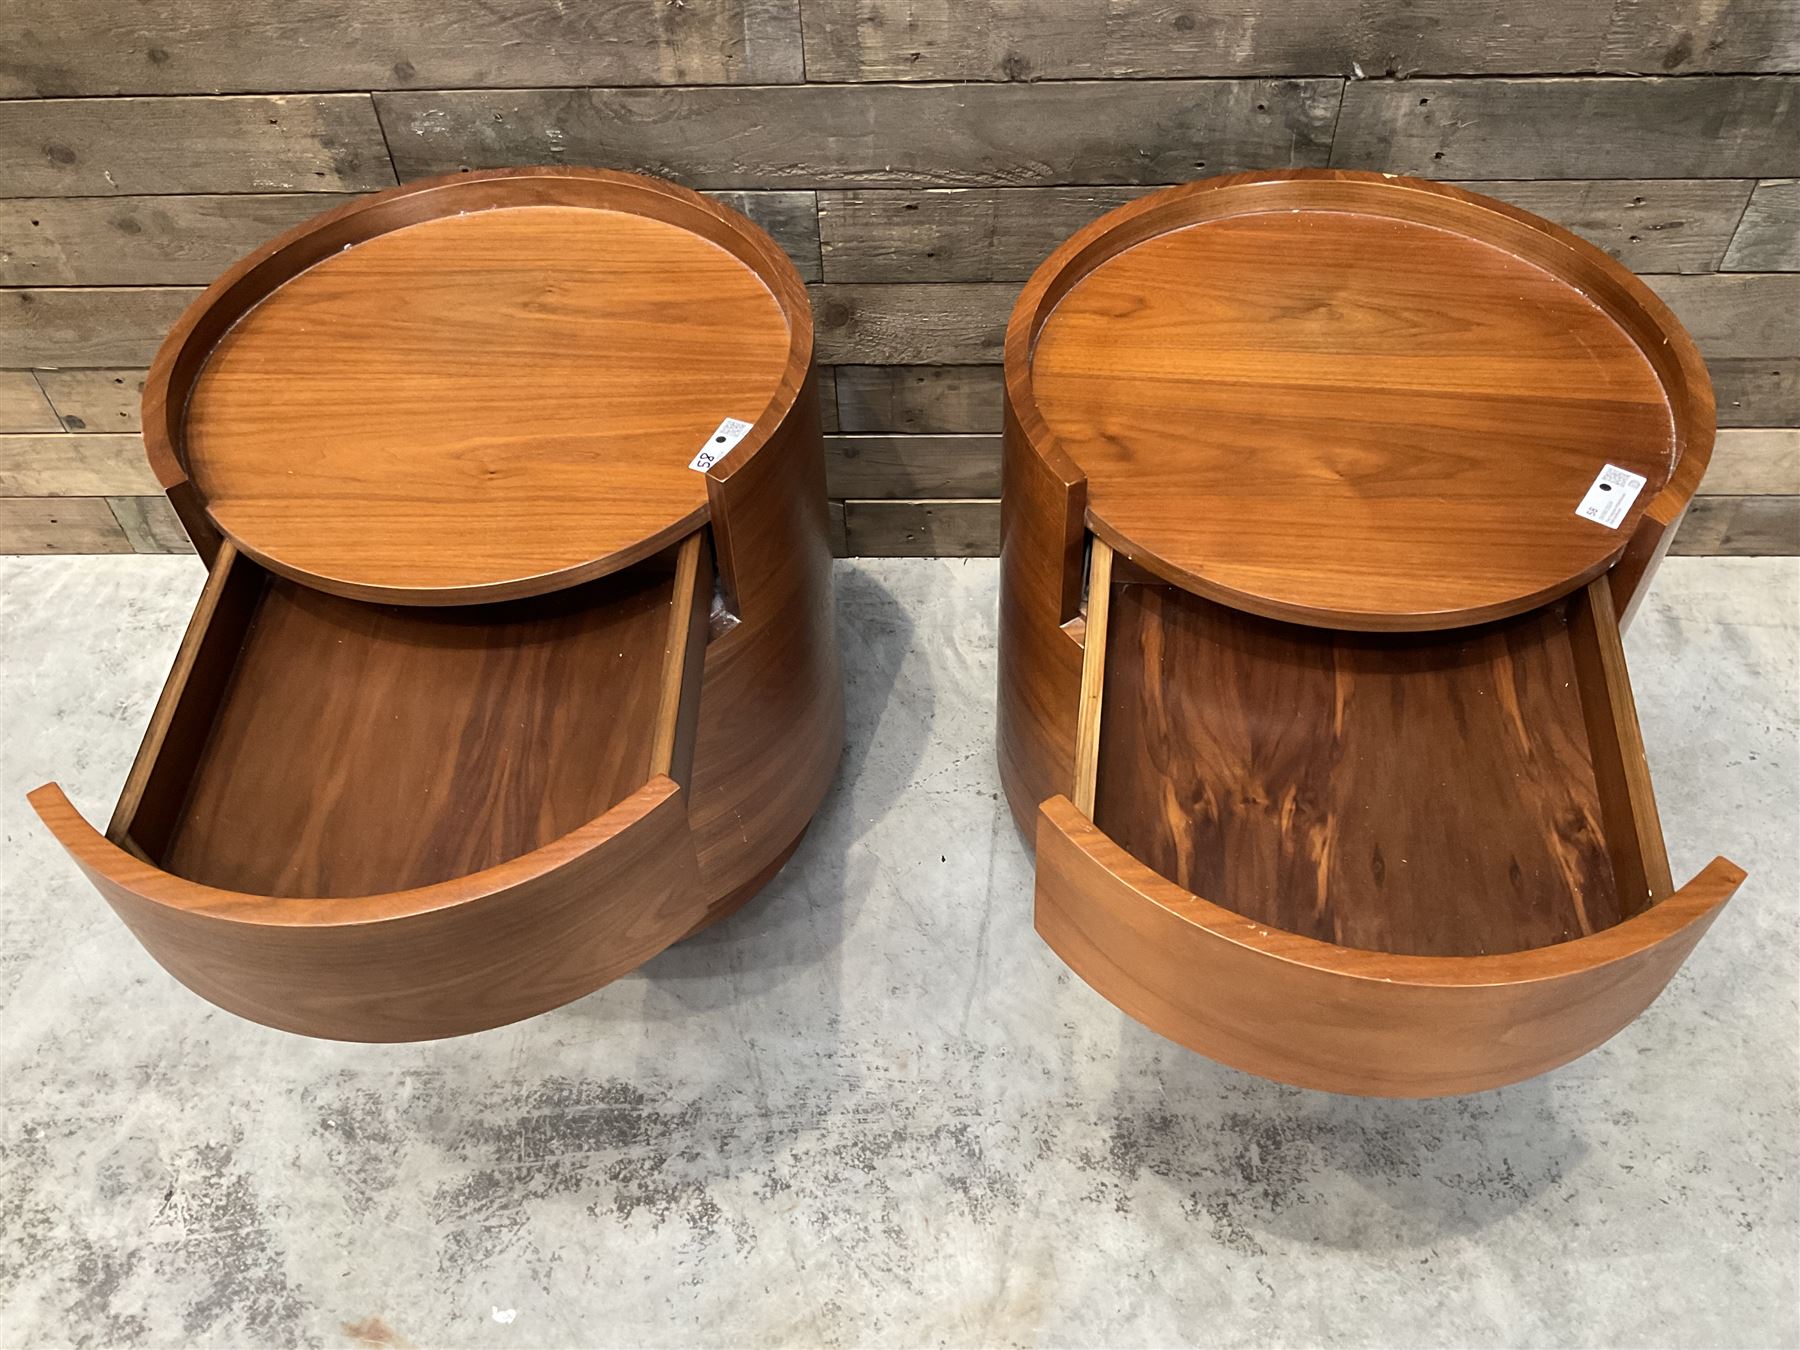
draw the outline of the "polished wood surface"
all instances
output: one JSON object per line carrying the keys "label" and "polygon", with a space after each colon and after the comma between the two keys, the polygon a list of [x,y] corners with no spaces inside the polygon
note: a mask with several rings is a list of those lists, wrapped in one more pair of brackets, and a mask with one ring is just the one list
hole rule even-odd
{"label": "polished wood surface", "polygon": [[698,531],[684,540],[677,550],[672,581],[672,601],[657,697],[654,733],[649,755],[651,771],[668,775],[685,788],[690,784],[707,642],[710,635],[711,604],[715,579],[707,533]]}
{"label": "polished wood surface", "polygon": [[817,427],[799,421],[716,485],[725,631],[710,641],[711,553],[700,536],[629,571],[543,597],[461,609],[371,605],[302,588],[223,547],[107,837],[87,827],[53,784],[31,795],[40,815],[161,964],[220,1006],[284,1029],[350,1040],[395,1040],[452,1035],[529,1016],[587,992],[749,901],[793,853],[837,768],[843,724]]}
{"label": "polished wood surface", "polygon": [[735,453],[709,472],[709,505],[724,629],[708,643],[694,754],[690,815],[712,922],[747,901],[794,849],[836,775],[844,737],[844,692],[838,650],[818,405],[810,376],[791,416],[751,455]]}
{"label": "polished wood surface", "polygon": [[[1679,893],[1671,881],[1619,635],[1705,471],[1712,444],[1712,391],[1692,344],[1657,296],[1590,247],[1523,211],[1441,184],[1331,171],[1244,174],[1147,195],[1077,233],[1037,270],[1012,312],[1006,347],[1001,525],[999,768],[1014,819],[1038,841],[1037,927],[1077,974],[1147,1026],[1218,1059],[1292,1084],[1405,1097],[1493,1088],[1562,1064],[1616,1032],[1656,996],[1743,876],[1721,858]],[[1638,468],[1651,481],[1618,532],[1578,519],[1574,508],[1604,462]]]}
{"label": "polished wood surface", "polygon": [[[146,387],[145,428],[152,465],[213,569],[105,838],[92,831],[52,784],[32,795],[41,816],[155,958],[209,1000],[273,1026],[340,1039],[397,1040],[458,1034],[532,1015],[590,991],[750,900],[792,855],[835,772],[844,736],[817,389],[810,366],[811,320],[797,276],[766,237],[731,212],[667,185],[596,171],[524,170],[417,185],[358,203],[276,242],[223,277],[173,332]],[[703,473],[678,462],[685,511],[675,532],[654,511],[663,444],[645,431],[603,472],[608,502],[586,503],[596,529],[620,529],[613,551],[559,571],[472,585],[385,588],[266,565],[249,545],[216,531],[205,469],[189,465],[181,398],[239,317],[281,283],[424,221],[538,211],[596,217],[595,192],[642,229],[686,228],[702,250],[754,263],[786,334],[782,366],[751,432]],[[481,501],[534,502],[534,523],[579,516],[556,443],[534,455],[520,442],[507,482],[480,487]],[[377,454],[343,469],[345,501],[396,500],[411,490],[410,467]],[[518,558],[475,514],[430,547],[471,557]],[[538,411],[494,387],[469,391],[481,416],[530,424]],[[365,542],[367,557],[407,567],[406,529],[381,524]],[[559,297],[555,284],[533,305],[547,314],[593,312],[585,293]],[[663,413],[612,419],[646,431]],[[695,393],[670,373],[662,392]],[[619,524],[640,506],[635,535]],[[638,291],[639,318],[657,307]],[[443,426],[463,425],[446,402]]]}
{"label": "polished wood surface", "polygon": [[602,815],[649,779],[664,656],[674,618],[670,573],[651,564],[547,596],[472,609],[383,606],[345,600],[278,578],[267,578],[246,627],[237,636],[238,654],[167,843],[155,859],[168,871],[202,884],[254,894],[312,897],[359,896],[420,887],[482,870],[541,846]]}
{"label": "polished wood surface", "polygon": [[1068,625],[1078,625],[1084,570],[1086,482],[1075,467],[1052,445],[1040,452],[1025,436],[1008,404],[1002,477],[997,713],[997,749],[1001,783],[1016,822],[1028,839],[1033,834],[1038,806],[1048,796],[1072,793],[1084,645]]}
{"label": "polished wood surface", "polygon": [[218,551],[107,828],[107,838],[145,861],[163,854],[175,830],[197,767],[211,734],[214,717],[230,685],[244,641],[266,587],[267,575],[253,564],[241,563],[233,545],[224,541]]}
{"label": "polished wood surface", "polygon": [[534,594],[616,570],[688,534],[706,519],[706,477],[688,465],[726,416],[756,423],[755,441],[787,415],[810,361],[811,328],[804,290],[792,265],[760,230],[717,203],[663,182],[601,171],[556,169],[457,175],[364,198],[292,230],[238,264],[195,301],[163,346],[146,385],[145,443],[166,487],[190,479],[212,524],[272,570],[341,595],[400,603],[453,604]]}
{"label": "polished wood surface", "polygon": [[[1035,828],[1036,806],[1048,796],[1074,792],[1075,723],[1082,651],[1066,626],[1075,618],[1083,579],[1085,531],[1091,528],[1127,559],[1188,589],[1249,611],[1317,623],[1323,616],[1230,593],[1113,530],[1101,512],[1090,508],[1095,482],[1049,427],[1038,407],[1033,382],[1034,345],[1041,327],[1088,272],[1138,244],[1187,227],[1210,212],[1230,217],[1317,193],[1325,201],[1356,193],[1364,215],[1474,211],[1516,257],[1557,249],[1566,266],[1579,267],[1600,308],[1627,329],[1667,395],[1673,445],[1680,447],[1662,490],[1640,496],[1637,528],[1613,541],[1621,556],[1612,575],[1616,608],[1627,623],[1707,467],[1713,440],[1713,403],[1704,365],[1661,300],[1577,239],[1525,212],[1445,185],[1334,170],[1234,175],[1149,194],[1076,233],[1039,268],[1020,296],[1007,329],[1002,470],[999,738],[1000,776],[1015,818],[1028,836]],[[1454,615],[1387,614],[1377,622],[1340,613],[1337,627],[1428,627],[1477,620],[1476,610]],[[1317,561],[1326,586],[1339,571],[1358,576],[1356,555],[1347,550]],[[1235,516],[1190,504],[1183,518],[1199,529],[1220,528]],[[1165,439],[1192,447],[1207,444],[1199,428],[1185,423]],[[1284,535],[1303,553],[1317,522],[1298,525]],[[1246,480],[1258,459],[1245,454],[1238,463]],[[1343,513],[1352,523],[1368,514],[1360,509]],[[1438,460],[1423,461],[1418,472],[1428,475]],[[1565,591],[1581,584],[1570,575]]]}
{"label": "polished wood surface", "polygon": [[52,784],[31,795],[42,818],[161,964],[216,1004],[280,1028],[348,1040],[396,1040],[459,1034],[543,1011],[606,982],[748,901],[791,855],[833,774],[842,742],[842,705],[821,521],[796,535],[794,518],[823,517],[823,493],[773,494],[823,474],[816,427],[800,426],[743,464],[765,466],[720,503],[733,522],[733,589],[746,592],[722,637],[708,643],[713,572],[702,535],[627,571],[546,596],[466,608],[369,605],[300,587],[223,548],[106,839],[93,832]]}
{"label": "polished wood surface", "polygon": [[[1083,652],[1081,690],[1078,706],[1074,774],[1074,801],[1077,808],[1090,817],[1094,816],[1099,769],[1101,740],[1100,729],[1105,701],[1114,571],[1112,548],[1103,540],[1092,539],[1085,610],[1079,621]],[[1096,635],[1095,641],[1086,640],[1089,632]]]}
{"label": "polished wood surface", "polygon": [[1037,833],[1036,930],[1082,979],[1131,1016],[1181,1044],[1228,1065],[1302,1087],[1371,1096],[1424,1097],[1483,1091],[1542,1073],[1589,1051],[1621,1030],[1657,997],[1745,877],[1742,870],[1717,858],[1681,890],[1629,920],[1578,940],[1511,954],[1482,956],[1406,956],[1348,948],[1275,929],[1177,886],[1125,851],[1062,796],[1044,803]]}
{"label": "polished wood surface", "polygon": [[[1585,583],[1619,556],[1645,513],[1691,496],[1711,448],[1713,414],[1707,377],[1689,338],[1652,292],[1595,248],[1521,210],[1444,185],[1369,174],[1315,172],[1241,175],[1173,188],[1132,202],[1076,234],[1038,270],[1020,298],[1007,333],[1007,398],[1024,436],[1040,452],[1054,444],[1086,477],[1090,526],[1118,550],[1187,589],[1273,618],[1360,629],[1414,629],[1480,622],[1523,611]],[[1575,506],[1607,462],[1644,474],[1650,481],[1619,530],[1575,516]]]}
{"label": "polished wood surface", "polygon": [[1585,713],[1578,642],[1596,642],[1593,628],[1575,629],[1563,602],[1494,624],[1413,635],[1326,632],[1251,616],[1162,584],[1123,584],[1114,588],[1093,819],[1118,845],[1173,882],[1262,924],[1348,947],[1425,955],[1482,955],[1531,949],[1591,934],[1618,923],[1621,913]]}
{"label": "polished wood surface", "polygon": [[1622,915],[1635,915],[1673,892],[1674,885],[1620,634],[1622,625],[1614,607],[1609,578],[1591,584],[1567,606],[1571,652],[1576,663],[1575,685],[1579,691],[1602,820]]}
{"label": "polished wood surface", "polygon": [[281,1029],[338,1040],[384,1041],[429,1039],[481,1030],[550,1010],[625,974],[688,932],[705,917],[682,790],[661,776],[651,779],[600,817],[540,848],[489,869],[418,889],[358,898],[288,899],[221,890],[183,879],[134,857],[90,828],[53,783],[31,794],[32,805],[90,880],[158,962],[195,992],[234,1013]]}

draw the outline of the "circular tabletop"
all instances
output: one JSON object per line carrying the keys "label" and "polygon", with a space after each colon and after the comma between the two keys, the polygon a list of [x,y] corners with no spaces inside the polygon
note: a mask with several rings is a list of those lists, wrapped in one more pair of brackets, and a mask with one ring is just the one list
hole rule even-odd
{"label": "circular tabletop", "polygon": [[[1683,451],[1678,416],[1644,337],[1675,321],[1638,282],[1595,250],[1522,212],[1435,185],[1397,188],[1375,174],[1260,180],[1238,202],[1201,184],[1130,205],[1071,242],[1037,277],[1019,307],[1035,330],[1025,380],[1018,380],[1009,336],[1009,389],[1023,388],[1027,423],[1085,474],[1091,526],[1125,555],[1195,591],[1274,617],[1359,628],[1418,628],[1479,621],[1532,607],[1599,574],[1621,550]],[[1628,478],[1595,485],[1608,464],[1646,480],[1618,521],[1606,524],[1576,513],[1588,493],[1628,492]]]}
{"label": "circular tabletop", "polygon": [[[174,431],[178,457],[217,527],[248,554],[296,580],[358,598],[437,604],[527,596],[616,569],[665,545],[705,520],[708,472],[689,466],[728,417],[754,425],[744,452],[788,409],[810,356],[810,324],[791,312],[805,297],[792,268],[760,231],[720,206],[668,185],[618,174],[522,171],[464,176],[381,195],[300,228],[272,287],[257,278],[255,257],[238,269],[262,292],[243,310],[230,275],[195,306],[224,310],[229,324],[192,323],[180,350],[208,343]],[[179,351],[166,362],[165,378],[180,384]]]}

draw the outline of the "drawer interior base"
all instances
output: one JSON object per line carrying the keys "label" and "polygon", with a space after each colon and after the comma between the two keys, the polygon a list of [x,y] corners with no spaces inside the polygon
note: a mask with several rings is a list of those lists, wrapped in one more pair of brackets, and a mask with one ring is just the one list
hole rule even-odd
{"label": "drawer interior base", "polygon": [[1618,750],[1589,728],[1612,723],[1588,644],[1596,640],[1585,593],[1509,620],[1475,628],[1396,634],[1338,632],[1281,623],[1229,609],[1167,585],[1128,580],[1111,584],[1092,818],[1105,833],[1173,883],[1263,924],[1348,947],[1424,955],[1477,955],[1539,948],[1614,926],[1654,898],[1621,886],[1617,874],[1642,877],[1646,863],[1617,826],[1620,806],[1605,799],[1620,774],[1605,759]]}
{"label": "drawer interior base", "polygon": [[174,875],[227,890],[271,896],[348,897],[403,890],[467,875],[533,850],[598,817],[650,779],[657,744],[677,583],[672,553],[612,576],[536,598],[464,607],[389,606],[344,599],[297,585],[237,556],[217,584],[184,684],[164,696],[175,701],[159,746],[149,742],[109,835]]}

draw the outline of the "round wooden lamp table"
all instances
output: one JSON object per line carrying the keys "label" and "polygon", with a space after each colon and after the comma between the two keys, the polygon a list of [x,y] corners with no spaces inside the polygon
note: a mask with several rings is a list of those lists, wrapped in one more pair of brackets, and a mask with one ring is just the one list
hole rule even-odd
{"label": "round wooden lamp table", "polygon": [[1150,1028],[1222,1062],[1299,1086],[1370,1095],[1431,1096],[1496,1087],[1565,1063],[1615,1034],[1656,997],[1744,877],[1722,858],[1677,890],[1671,877],[1619,635],[1705,471],[1714,433],[1711,385],[1691,340],[1652,292],[1595,247],[1516,208],[1445,185],[1367,173],[1299,171],[1221,177],[1144,196],[1074,235],[1036,271],[1014,309],[1006,336],[999,737],[1000,774],[1016,819],[1037,842],[1037,931],[1088,984]]}
{"label": "round wooden lamp table", "polygon": [[160,349],[143,397],[147,454],[211,573],[108,829],[96,832],[52,783],[31,795],[41,818],[154,957],[192,990],[241,1016],[307,1035],[383,1042],[457,1035],[531,1016],[588,993],[749,900],[792,854],[836,770],[843,724],[810,313],[802,281],[772,239],[735,212],[670,184],[621,173],[557,168],[458,174],[369,196],[299,226],[238,263],[193,303]]}

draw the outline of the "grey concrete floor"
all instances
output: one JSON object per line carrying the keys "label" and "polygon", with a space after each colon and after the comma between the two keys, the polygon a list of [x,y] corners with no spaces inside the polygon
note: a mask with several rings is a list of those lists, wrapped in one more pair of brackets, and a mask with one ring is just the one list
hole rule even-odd
{"label": "grey concrete floor", "polygon": [[993,755],[996,566],[990,561],[855,562],[837,572],[849,695],[849,744],[837,785],[795,860],[755,904],[605,990],[544,1018],[462,1040],[396,1048],[319,1043],[259,1028],[210,1008],[157,969],[27,813],[22,792],[54,776],[95,820],[108,815],[201,579],[192,558],[2,560],[5,750],[0,782],[0,1344],[286,1345],[1557,1344],[1793,1345],[1800,1340],[1800,739],[1800,568],[1794,561],[1670,560],[1628,646],[1678,881],[1723,852],[1752,877],[1664,997],[1612,1043],[1548,1077],[1477,1097],[1422,1103],[1357,1100],[1282,1088],[1211,1064],[1141,1029],[1070,976],[1030,931],[1031,861],[999,798]]}

